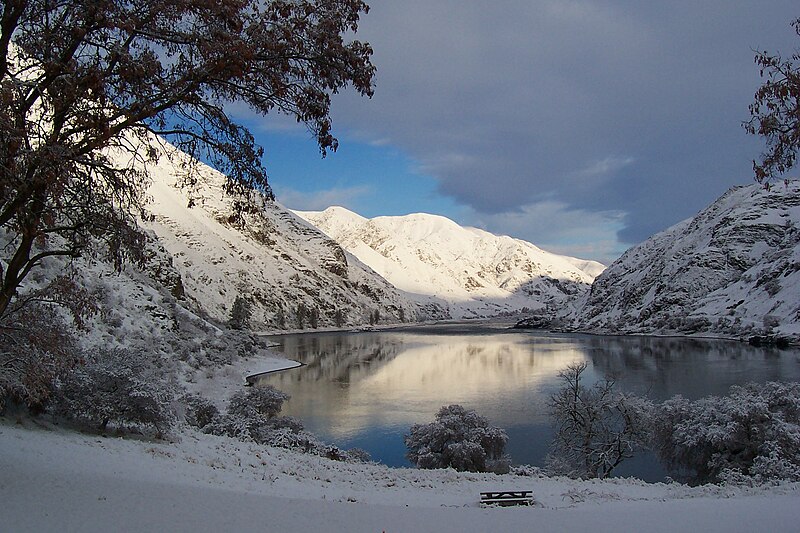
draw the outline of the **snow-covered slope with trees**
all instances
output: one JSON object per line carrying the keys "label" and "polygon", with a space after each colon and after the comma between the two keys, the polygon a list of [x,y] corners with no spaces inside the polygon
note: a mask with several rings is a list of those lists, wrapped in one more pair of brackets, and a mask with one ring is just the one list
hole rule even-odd
{"label": "snow-covered slope with trees", "polygon": [[321,212],[296,212],[399,288],[417,296],[420,301],[432,298],[446,303],[453,317],[492,316],[502,312],[524,309],[539,309],[549,305],[556,307],[586,290],[596,274],[604,268],[600,263],[552,254],[524,241],[505,236],[498,236],[479,229],[462,227],[445,217],[427,214],[414,214],[403,216],[385,216],[368,219],[341,207],[331,207]]}
{"label": "snow-covered slope with trees", "polygon": [[[153,231],[159,242],[172,257],[183,296],[197,309],[218,321],[228,321],[234,300],[239,296],[250,302],[252,311],[250,324],[253,329],[287,329],[364,324],[377,312],[381,322],[394,322],[444,316],[440,308],[430,306],[424,310],[325,235],[277,203],[263,200],[257,209],[245,212],[239,221],[232,217],[235,198],[224,193],[225,176],[177,151],[162,143],[163,156],[147,169],[151,179],[149,215],[142,225]],[[183,175],[188,164],[196,167],[197,179],[188,184]]]}
{"label": "snow-covered slope with trees", "polygon": [[693,218],[682,222],[630,249],[595,280],[590,291],[579,302],[571,325],[576,329],[600,332],[678,334],[708,333],[741,337],[761,336],[792,337],[796,339],[800,336],[800,188],[800,182],[790,181],[767,190],[757,185],[733,188]]}

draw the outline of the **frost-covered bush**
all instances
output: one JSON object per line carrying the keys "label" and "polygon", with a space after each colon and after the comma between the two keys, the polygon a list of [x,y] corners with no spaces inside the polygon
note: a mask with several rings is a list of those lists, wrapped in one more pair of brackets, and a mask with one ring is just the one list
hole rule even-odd
{"label": "frost-covered bush", "polygon": [[264,386],[250,387],[236,393],[231,397],[228,409],[229,414],[241,416],[247,418],[257,418],[261,417],[269,419],[275,417],[281,410],[284,402],[290,399],[290,396],[277,389],[270,385]]}
{"label": "frost-covered bush", "polygon": [[202,428],[203,432],[214,435],[226,436],[242,440],[253,440],[251,433],[252,423],[243,417],[224,413],[220,413],[214,417],[211,421]]}
{"label": "frost-covered bush", "polygon": [[763,326],[768,332],[779,326],[780,326],[780,318],[775,315],[768,314],[763,317]]}
{"label": "frost-covered bush", "polygon": [[142,427],[153,427],[159,435],[171,428],[176,419],[171,405],[174,395],[173,389],[155,369],[155,363],[145,353],[116,349],[112,350],[100,350],[87,356],[84,364],[77,367],[62,379],[56,382],[54,409],[57,414],[97,426],[104,430],[109,423]]}
{"label": "frost-covered bush", "polygon": [[305,453],[310,453],[315,449],[322,445],[312,434],[303,430],[296,431],[289,428],[261,428],[266,430],[259,435],[257,442],[270,446],[298,451]]}
{"label": "frost-covered bush", "polygon": [[345,451],[345,461],[353,463],[370,463],[372,459],[369,453],[365,450],[358,448],[353,448]]}
{"label": "frost-covered bush", "polygon": [[357,462],[369,462],[369,454],[361,450],[344,450],[321,441],[313,434],[304,430],[304,426],[299,419],[289,416],[277,416],[281,409],[283,402],[289,399],[288,395],[271,386],[250,388],[236,393],[231,399],[226,413],[217,415],[206,425],[202,428],[205,433],[226,436],[269,446],[288,449],[340,461]]}
{"label": "frost-covered bush", "polygon": [[800,480],[800,383],[786,383],[770,382],[765,384],[750,384],[743,386],[733,386],[727,396],[711,396],[694,401],[678,396],[663,403],[657,411],[654,439],[657,454],[672,471],[673,476],[697,483],[728,481],[740,481],[748,478],[757,482],[780,479]]}
{"label": "frost-covered bush", "polygon": [[604,478],[609,476],[620,463],[648,445],[650,440],[652,404],[649,400],[615,391],[613,381],[605,380],[589,388],[582,384],[583,374],[587,368],[587,363],[575,363],[559,373],[564,386],[550,398],[550,407],[555,427],[555,433],[546,467],[551,473],[586,478]]}
{"label": "frost-covered bush", "polygon": [[287,429],[296,433],[304,430],[304,426],[301,420],[291,416],[282,416],[270,419],[269,427],[276,429]]}
{"label": "frost-covered bush", "polygon": [[198,428],[202,428],[209,424],[219,413],[217,407],[204,397],[194,394],[186,394],[181,399],[185,407],[184,419],[190,425]]}
{"label": "frost-covered bush", "polygon": [[541,468],[525,464],[521,465],[515,465],[511,467],[509,473],[512,475],[530,477],[546,477],[543,471]]}
{"label": "frost-covered bush", "polygon": [[203,428],[206,433],[229,436],[240,439],[264,443],[269,440],[271,431],[281,428],[296,432],[302,430],[302,424],[298,421],[289,417],[276,418],[282,407],[284,401],[289,400],[289,395],[288,395],[270,385],[263,387],[251,387],[236,393],[231,397],[225,414],[218,414]]}
{"label": "frost-covered bush", "polygon": [[403,437],[408,450],[406,457],[419,468],[430,469],[451,467],[459,471],[487,472],[508,473],[510,462],[504,451],[508,438],[504,430],[490,425],[487,420],[472,410],[468,410],[459,405],[449,405],[441,408],[436,415],[435,421],[428,424],[417,424],[411,427],[409,434]]}
{"label": "frost-covered bush", "polygon": [[78,363],[78,348],[74,337],[65,323],[51,306],[30,304],[4,316],[0,323],[0,413],[4,410],[7,403],[20,403],[25,405],[33,412],[38,412],[44,409],[52,394],[54,381],[67,372]]}

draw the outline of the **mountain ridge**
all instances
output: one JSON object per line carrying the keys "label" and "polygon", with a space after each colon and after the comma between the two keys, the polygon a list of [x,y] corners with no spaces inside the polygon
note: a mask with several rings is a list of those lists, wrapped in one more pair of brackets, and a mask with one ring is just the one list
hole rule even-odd
{"label": "mountain ridge", "polygon": [[591,272],[603,269],[603,265],[592,261],[566,257],[544,251],[530,243],[507,236],[499,236],[477,228],[463,227],[444,216],[419,213],[400,216],[380,216],[369,219],[340,206],[333,206],[321,211],[295,211],[398,288],[417,296],[418,301],[434,300],[445,302],[453,318],[475,318],[562,305],[587,289],[594,276]]}
{"label": "mountain ridge", "polygon": [[234,299],[239,295],[251,303],[253,329],[301,329],[310,325],[311,316],[302,316],[306,312],[319,314],[314,319],[318,326],[359,325],[370,322],[377,311],[380,321],[396,322],[429,318],[445,318],[446,314],[433,306],[422,307],[408,298],[328,237],[277,202],[261,200],[257,209],[243,214],[240,221],[231,220],[232,205],[237,199],[224,193],[224,175],[196,161],[193,182],[187,185],[177,170],[186,155],[175,151],[149,168],[151,200],[147,207],[151,217],[142,222],[143,227],[154,232],[164,247],[175,259],[175,266],[180,274],[187,299],[220,322],[227,321]]}
{"label": "mountain ridge", "polygon": [[663,231],[627,251],[598,277],[589,291],[577,301],[573,312],[566,317],[570,329],[610,333],[673,334],[707,334],[745,338],[800,337],[800,189],[800,181],[791,181],[768,190],[758,185],[733,187],[698,214]]}

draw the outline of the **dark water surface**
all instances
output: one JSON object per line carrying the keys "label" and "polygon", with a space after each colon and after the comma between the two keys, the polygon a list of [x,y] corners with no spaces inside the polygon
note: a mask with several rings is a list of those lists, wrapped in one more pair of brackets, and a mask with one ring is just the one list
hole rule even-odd
{"label": "dark water surface", "polygon": [[[340,446],[365,448],[374,459],[391,466],[407,465],[403,436],[413,424],[431,422],[440,406],[457,403],[473,409],[509,433],[507,450],[515,464],[542,465],[552,435],[547,412],[548,397],[561,386],[557,373],[572,362],[588,362],[587,385],[605,377],[616,377],[619,389],[661,400],[680,394],[691,399],[726,393],[730,385],[756,381],[800,381],[800,351],[752,347],[742,343],[685,338],[613,337],[512,331],[498,325],[467,324],[420,327],[378,332],[304,334],[273,337],[278,352],[307,365],[261,378],[260,383],[271,384],[293,396],[282,412],[300,418],[312,433]],[[665,474],[653,457],[645,454],[618,467],[617,475],[632,475],[651,481],[662,480]]]}

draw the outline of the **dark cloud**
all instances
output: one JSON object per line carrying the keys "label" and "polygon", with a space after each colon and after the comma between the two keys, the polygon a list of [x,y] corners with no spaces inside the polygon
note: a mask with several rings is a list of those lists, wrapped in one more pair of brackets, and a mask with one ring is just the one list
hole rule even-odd
{"label": "dark cloud", "polygon": [[760,141],[748,138],[740,126],[759,81],[753,58],[753,48],[790,52],[798,44],[788,23],[800,14],[795,1],[674,1],[660,2],[551,0],[547,1],[373,0],[358,37],[373,44],[378,71],[376,96],[369,102],[344,93],[335,102],[335,124],[367,139],[386,140],[403,149],[422,164],[422,170],[438,180],[440,191],[486,216],[525,211],[529,206],[547,201],[585,212],[623,212],[624,224],[618,235],[623,242],[634,243],[696,212],[732,185],[750,182],[750,160],[759,154]]}

